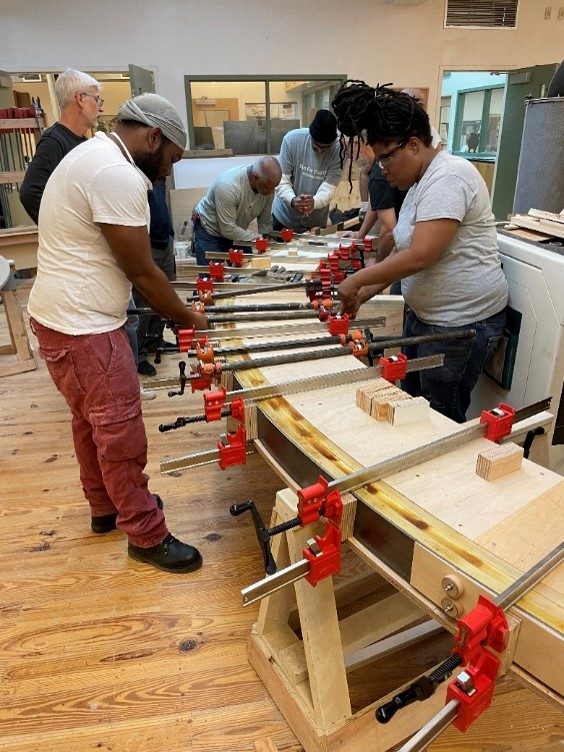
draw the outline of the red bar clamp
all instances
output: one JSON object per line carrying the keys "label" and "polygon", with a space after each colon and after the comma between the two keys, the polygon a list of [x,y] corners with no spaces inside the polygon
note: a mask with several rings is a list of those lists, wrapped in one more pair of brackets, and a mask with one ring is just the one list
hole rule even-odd
{"label": "red bar clamp", "polygon": [[200,361],[204,363],[213,363],[215,354],[213,347],[208,341],[202,345],[198,342],[196,346],[195,351],[196,358]]}
{"label": "red bar clamp", "polygon": [[332,519],[336,524],[340,524],[342,512],[342,500],[339,490],[328,491],[328,482],[323,476],[319,476],[317,482],[308,487],[304,488],[298,490],[298,517],[302,526],[316,522],[322,513],[326,518]]}
{"label": "red bar clamp", "polygon": [[363,238],[363,251],[368,252],[372,251],[372,244],[373,238],[370,236]]}
{"label": "red bar clamp", "polygon": [[230,409],[231,415],[234,419],[238,420],[244,424],[245,416],[245,405],[244,401],[242,397],[237,397],[232,400],[230,405]]}
{"label": "red bar clamp", "polygon": [[309,571],[305,578],[314,587],[319,581],[340,571],[341,565],[341,531],[339,526],[328,520],[325,534],[321,537],[316,535],[313,542],[303,550],[303,556],[309,563]]}
{"label": "red bar clamp", "polygon": [[176,334],[179,350],[179,352],[186,352],[193,348],[191,347],[195,336],[195,328],[185,328],[183,329],[178,329],[177,334]]}
{"label": "red bar clamp", "polygon": [[192,377],[190,380],[191,390],[193,394],[197,391],[204,391],[212,388],[212,376],[205,374],[196,377]]}
{"label": "red bar clamp", "polygon": [[284,228],[281,231],[281,237],[282,241],[286,243],[291,241],[294,237],[294,233],[292,229]]}
{"label": "red bar clamp", "polygon": [[214,288],[214,283],[212,278],[205,278],[199,277],[196,281],[196,288],[199,294],[201,295],[207,292],[212,293]]}
{"label": "red bar clamp", "polygon": [[231,248],[228,253],[228,257],[230,262],[236,267],[241,267],[243,262],[243,257],[244,255],[242,250],[238,249]]}
{"label": "red bar clamp", "polygon": [[344,313],[345,314],[337,314],[334,316],[328,316],[328,327],[329,333],[333,336],[344,334],[348,334],[349,328],[350,318],[348,314]]}
{"label": "red bar clamp", "polygon": [[388,356],[382,356],[379,360],[379,364],[381,368],[381,377],[389,381],[392,382],[403,379],[406,374],[408,357],[401,353],[400,354]]}
{"label": "red bar clamp", "polygon": [[224,280],[224,262],[219,262],[209,261],[209,270],[210,276],[212,280],[216,280],[220,282]]}
{"label": "red bar clamp", "polygon": [[456,699],[459,704],[456,718],[452,724],[461,731],[465,731],[491,704],[495,682],[499,673],[500,659],[488,649],[501,653],[505,649],[509,630],[504,610],[484,596],[480,594],[477,606],[464,617],[458,620],[458,630],[454,644],[453,652],[461,656],[467,665],[463,671],[447,688],[446,703]]}
{"label": "red bar clamp", "polygon": [[219,465],[220,469],[224,470],[228,467],[246,463],[246,432],[244,427],[241,423],[237,430],[227,435],[227,443],[218,442],[217,446],[219,451]]}
{"label": "red bar clamp", "polygon": [[255,241],[255,246],[258,253],[263,253],[267,251],[269,246],[268,241],[267,239],[263,238],[257,238]]}
{"label": "red bar clamp", "polygon": [[320,475],[318,481],[313,485],[298,491],[298,517],[303,526],[317,521],[322,514],[325,518],[327,523],[324,536],[316,535],[311,543],[303,551],[303,556],[309,563],[309,571],[305,579],[313,586],[323,579],[339,571],[341,564],[341,535],[340,524],[342,516],[342,501],[340,492],[336,490],[328,491],[328,481]]}
{"label": "red bar clamp", "polygon": [[204,395],[204,410],[206,422],[218,421],[221,417],[221,411],[225,403],[226,391],[224,387],[220,386],[219,390],[210,392]]}
{"label": "red bar clamp", "polygon": [[500,403],[497,407],[490,410],[483,410],[480,417],[480,422],[487,425],[485,436],[492,441],[497,442],[511,433],[515,415],[515,409],[506,403]]}

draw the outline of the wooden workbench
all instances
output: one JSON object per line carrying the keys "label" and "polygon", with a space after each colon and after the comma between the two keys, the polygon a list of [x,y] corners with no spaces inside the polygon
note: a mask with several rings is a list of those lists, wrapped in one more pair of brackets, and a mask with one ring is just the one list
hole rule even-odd
{"label": "wooden workbench", "polygon": [[0,255],[15,262],[15,266],[17,270],[36,268],[37,264],[38,230],[34,224],[33,226],[22,226],[5,229],[0,229]]}
{"label": "wooden workbench", "polygon": [[[469,611],[476,603],[480,591],[490,595],[501,592],[564,538],[564,478],[525,459],[520,469],[496,481],[486,481],[475,474],[477,454],[492,444],[485,439],[475,439],[457,450],[354,491],[356,510],[348,537],[349,545],[372,570],[396,588],[399,599],[404,598],[452,632],[457,623],[442,610],[442,577],[455,575],[465,587],[456,604],[460,614]],[[426,703],[417,703],[384,727],[376,725],[371,712],[388,696],[353,715],[348,698],[346,671],[347,652],[371,643],[370,629],[365,624],[350,646],[336,615],[332,583],[325,581],[313,589],[304,581],[284,590],[297,593],[271,596],[263,601],[259,620],[251,637],[250,659],[307,752],[355,751],[364,747],[385,751],[414,731],[436,712],[442,701],[441,691]],[[426,420],[403,427],[374,420],[355,406],[355,384],[265,400],[259,404],[257,448],[291,489],[313,483],[320,471],[327,479],[337,478],[459,430],[458,424],[431,410]],[[561,666],[553,657],[562,654],[564,618],[564,574],[562,565],[510,610],[519,627],[513,637],[510,672],[552,702],[559,702],[564,687]],[[245,387],[364,367],[358,360],[341,358],[239,372],[236,380]],[[301,548],[312,531],[289,532],[286,552],[280,561],[301,559]],[[278,497],[274,517],[279,521],[293,515],[293,497],[286,492]],[[289,630],[286,620],[296,596],[303,634]],[[316,634],[325,644],[311,645],[316,625],[325,625]],[[407,623],[419,623],[414,614],[408,614]],[[292,654],[289,670],[288,649]]]}

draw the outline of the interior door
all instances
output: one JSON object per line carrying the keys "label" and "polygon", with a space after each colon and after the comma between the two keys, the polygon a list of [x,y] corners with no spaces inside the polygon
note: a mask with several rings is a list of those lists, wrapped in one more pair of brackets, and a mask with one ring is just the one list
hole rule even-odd
{"label": "interior door", "polygon": [[505,220],[512,211],[516,185],[525,111],[525,100],[529,98],[537,98],[545,96],[546,90],[559,63],[555,63],[519,69],[509,72],[504,107],[492,197],[492,205],[496,219]]}
{"label": "interior door", "polygon": [[130,83],[132,95],[134,97],[144,93],[156,93],[153,71],[131,64],[129,66]]}

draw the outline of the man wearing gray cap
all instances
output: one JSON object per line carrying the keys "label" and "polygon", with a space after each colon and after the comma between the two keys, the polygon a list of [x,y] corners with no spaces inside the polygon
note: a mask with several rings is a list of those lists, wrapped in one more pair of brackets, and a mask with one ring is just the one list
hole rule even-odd
{"label": "man wearing gray cap", "polygon": [[152,181],[166,177],[182,155],[187,136],[178,113],[169,102],[156,94],[145,94],[125,103],[119,111],[116,130],[108,136],[103,132],[72,150],[53,171],[43,195],[39,216],[38,272],[28,305],[32,326],[52,379],[71,409],[73,437],[84,495],[91,506],[91,530],[99,535],[120,528],[129,536],[128,556],[168,571],[189,572],[202,565],[199,550],[174,538],[167,529],[160,499],[148,491],[148,476],[143,473],[147,459],[147,439],[142,418],[137,372],[124,329],[127,307],[133,283],[155,309],[186,327],[207,328],[206,317],[189,311],[153,260],[150,246],[147,192]]}

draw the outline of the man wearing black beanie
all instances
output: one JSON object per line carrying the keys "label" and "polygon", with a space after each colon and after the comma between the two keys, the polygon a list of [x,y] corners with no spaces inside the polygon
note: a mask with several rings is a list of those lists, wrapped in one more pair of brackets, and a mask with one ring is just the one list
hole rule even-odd
{"label": "man wearing black beanie", "polygon": [[282,170],[282,179],[277,189],[273,207],[273,229],[279,230],[285,227],[300,231],[326,226],[330,201],[342,175],[339,144],[337,136],[336,118],[332,112],[322,108],[316,114],[309,128],[296,129],[287,133],[282,142],[279,159]]}

